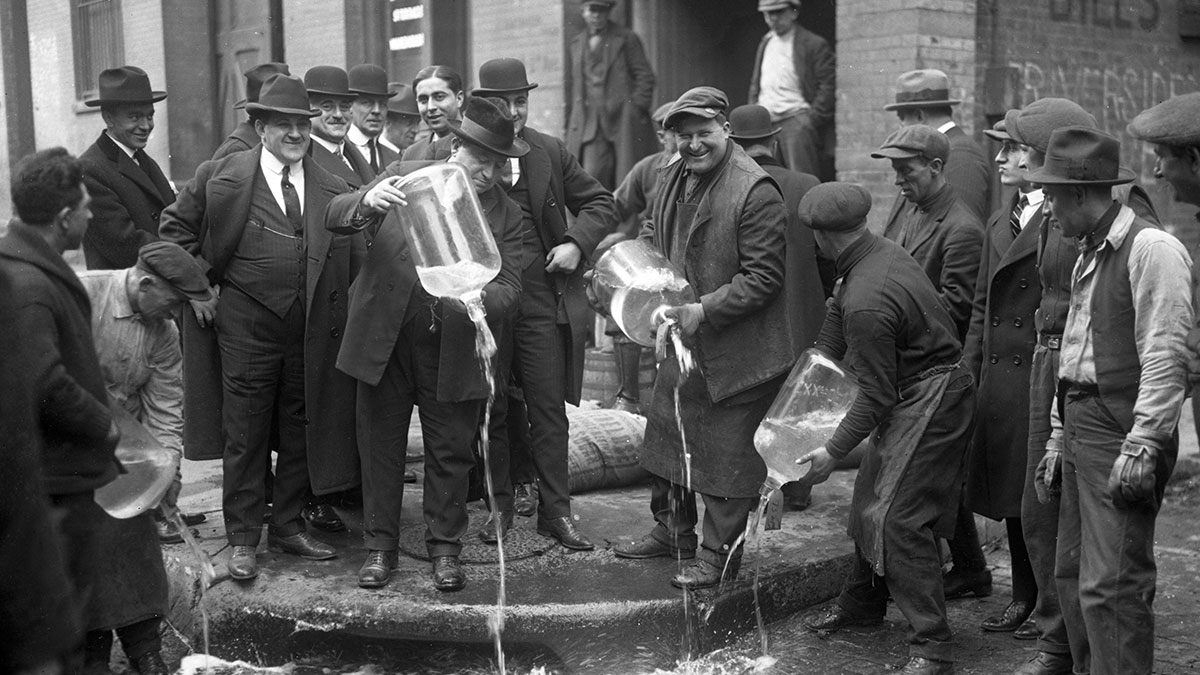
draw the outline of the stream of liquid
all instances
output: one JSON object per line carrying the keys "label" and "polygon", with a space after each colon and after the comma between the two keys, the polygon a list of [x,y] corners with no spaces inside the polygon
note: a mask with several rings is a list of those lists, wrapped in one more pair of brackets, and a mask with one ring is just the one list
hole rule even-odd
{"label": "stream of liquid", "polygon": [[200,567],[199,594],[199,605],[201,614],[204,649],[203,653],[204,661],[204,673],[210,673],[209,655],[211,650],[209,634],[209,615],[206,603],[206,590],[214,581],[216,577],[216,572],[210,558],[202,548],[191,530],[183,520],[181,513],[177,508],[165,508],[164,511],[171,511],[167,517],[175,526],[181,534],[184,541],[195,557]]}

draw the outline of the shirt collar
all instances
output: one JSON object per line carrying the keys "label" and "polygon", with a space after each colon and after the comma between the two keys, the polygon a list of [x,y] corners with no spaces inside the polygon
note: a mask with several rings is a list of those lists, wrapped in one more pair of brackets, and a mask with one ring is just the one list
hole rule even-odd
{"label": "shirt collar", "polygon": [[957,125],[954,121],[949,121],[937,127],[937,131],[938,131],[944,134]]}
{"label": "shirt collar", "polygon": [[136,150],[130,147],[118,140],[110,133],[106,129],[105,133],[128,157],[133,158],[135,157]]}
{"label": "shirt collar", "polygon": [[[265,174],[274,177],[280,176],[284,165],[276,156],[264,147],[261,153],[260,166]],[[294,179],[303,175],[303,160],[291,164],[289,174],[290,178]]]}
{"label": "shirt collar", "polygon": [[333,142],[322,138],[314,134],[311,135],[311,139],[332,153],[336,154],[341,151],[342,142]]}
{"label": "shirt collar", "polygon": [[1043,189],[1039,188],[1023,194],[1027,202],[1030,207],[1042,205],[1044,198],[1044,194]]}
{"label": "shirt collar", "polygon": [[1106,241],[1111,249],[1119,247],[1128,231],[1128,223],[1117,223],[1117,218],[1123,206],[1115,200],[1100,218],[1096,228],[1089,233],[1076,238],[1081,251],[1101,247]]}
{"label": "shirt collar", "polygon": [[114,294],[114,299],[110,307],[113,318],[118,319],[130,319],[138,316],[132,308],[132,304],[129,297],[128,282],[129,276],[133,271],[132,267],[119,272],[116,278],[115,282],[120,290]]}
{"label": "shirt collar", "polygon": [[352,122],[349,126],[349,131],[345,139],[355,145],[361,147],[366,145],[370,139]]}

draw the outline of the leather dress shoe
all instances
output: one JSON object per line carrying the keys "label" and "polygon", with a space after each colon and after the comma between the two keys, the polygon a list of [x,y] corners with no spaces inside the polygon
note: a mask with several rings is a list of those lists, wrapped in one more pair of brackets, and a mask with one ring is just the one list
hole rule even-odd
{"label": "leather dress shoe", "polygon": [[724,565],[718,565],[703,559],[697,559],[682,568],[671,580],[672,585],[682,589],[693,590],[716,586],[723,581],[722,573],[724,570],[724,580],[733,581],[737,577],[740,561],[736,559],[730,562],[726,569]]}
{"label": "leather dress shoe", "polygon": [[207,518],[205,514],[201,513],[195,514],[181,514],[181,518],[186,526],[194,526],[206,522]]}
{"label": "leather dress shoe", "polygon": [[990,570],[986,569],[978,570],[961,570],[957,568],[953,568],[943,576],[944,596],[946,600],[964,597],[970,594],[980,598],[989,596],[992,591],[992,576]]}
{"label": "leather dress shoe", "polygon": [[911,657],[907,664],[896,672],[900,675],[953,675],[954,669],[952,662],[934,660],[923,657],[918,656]]}
{"label": "leather dress shoe", "polygon": [[327,504],[307,505],[301,512],[302,517],[314,528],[329,532],[341,532],[347,529],[345,523],[333,508]]}
{"label": "leather dress shoe", "polygon": [[1070,675],[1073,670],[1073,660],[1069,654],[1053,654],[1045,652],[1038,652],[1032,659],[1013,672],[1013,675]]}
{"label": "leather dress shoe", "polygon": [[1035,640],[1041,638],[1041,632],[1033,619],[1026,619],[1013,633],[1014,638],[1020,640]]}
{"label": "leather dress shoe", "polygon": [[258,572],[256,557],[256,547],[247,545],[235,545],[230,559],[227,564],[227,568],[231,577],[237,580],[244,580],[251,579],[257,576]]}
{"label": "leather dress shoe", "polygon": [[590,540],[576,528],[570,516],[564,516],[539,522],[537,529],[538,535],[554,538],[565,548],[582,551],[591,550],[595,547]]}
{"label": "leather dress shoe", "polygon": [[648,534],[638,541],[627,544],[615,546],[613,550],[617,557],[629,559],[646,559],[658,557],[670,557],[679,560],[694,559],[696,552],[695,548],[677,547],[660,542]]}
{"label": "leather dress shoe", "polygon": [[1032,612],[1035,603],[1031,602],[1014,600],[1007,605],[999,616],[990,616],[981,622],[981,630],[992,632],[1009,632],[1014,631],[1023,624]]}
{"label": "leather dress shoe", "polygon": [[397,551],[369,550],[366,559],[358,572],[358,585],[363,588],[379,588],[384,586],[389,582],[391,572],[396,566],[398,560]]}
{"label": "leather dress shoe", "polygon": [[465,585],[466,577],[458,556],[447,556],[435,556],[432,561],[434,586],[438,591],[460,591]]}
{"label": "leather dress shoe", "polygon": [[158,538],[160,544],[178,544],[183,542],[183,537],[179,529],[174,521],[160,518],[155,516],[155,522]]}
{"label": "leather dress shoe", "polygon": [[834,602],[822,613],[804,621],[805,627],[812,631],[831,632],[849,627],[862,626],[877,626],[883,623],[883,615],[860,615],[850,612]]}
{"label": "leather dress shoe", "polygon": [[[493,545],[498,543],[496,528],[495,517],[491,516],[479,532],[478,535],[481,541],[486,544]],[[513,513],[507,512],[500,515],[500,537],[503,538],[512,527],[513,519]]]}
{"label": "leather dress shoe", "polygon": [[631,413],[637,415],[643,415],[641,408],[640,402],[625,397],[624,395],[618,394],[614,399],[610,407],[613,410]]}
{"label": "leather dress shoe", "polygon": [[293,535],[283,537],[269,534],[268,541],[269,549],[275,552],[280,552],[292,554],[308,560],[327,560],[337,556],[337,551],[332,547],[314,538],[306,532],[300,532]]}
{"label": "leather dress shoe", "polygon": [[143,655],[134,660],[132,664],[135,671],[141,675],[169,675],[170,671],[167,667],[158,651],[154,651]]}
{"label": "leather dress shoe", "polygon": [[518,515],[525,517],[530,517],[536,512],[539,501],[539,491],[536,483],[519,483],[514,486],[514,512]]}

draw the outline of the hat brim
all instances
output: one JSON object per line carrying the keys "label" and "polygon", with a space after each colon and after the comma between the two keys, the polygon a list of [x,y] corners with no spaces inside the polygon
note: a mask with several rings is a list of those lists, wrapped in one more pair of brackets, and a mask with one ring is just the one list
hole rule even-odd
{"label": "hat brim", "polygon": [[1027,182],[1045,185],[1093,185],[1097,186],[1127,184],[1136,180],[1136,173],[1130,169],[1123,167],[1119,168],[1117,177],[1111,179],[1095,180],[1084,180],[1072,179],[1047,173],[1045,166],[1036,171],[1027,173],[1023,176]]}
{"label": "hat brim", "polygon": [[877,159],[908,159],[922,156],[924,153],[921,151],[903,148],[891,147],[885,147],[871,153],[871,157]]}
{"label": "hat brim", "polygon": [[450,125],[450,132],[463,141],[477,146],[506,157],[517,158],[525,156],[530,151],[530,146],[522,139],[514,137],[511,145],[507,148],[502,148],[496,143],[487,141],[480,137],[463,130],[461,123],[459,126]]}
{"label": "hat brim", "polygon": [[725,111],[721,109],[710,107],[689,106],[681,109],[673,110],[664,118],[663,127],[671,127],[678,118],[687,115],[695,116],[705,119],[713,119]]}
{"label": "hat brim", "polygon": [[540,85],[537,83],[528,83],[528,86],[506,89],[500,89],[478,88],[472,90],[470,95],[481,97],[500,95],[501,96],[509,94],[524,92],[537,88]]}
{"label": "hat brim", "polygon": [[359,95],[352,92],[335,92],[318,89],[306,89],[310,97],[313,96],[324,96],[339,99],[353,99]]}
{"label": "hat brim", "polygon": [[736,140],[755,140],[768,138],[776,135],[781,132],[781,128],[776,128],[768,132],[762,133],[755,132],[738,134],[739,133],[730,132],[729,137]]}
{"label": "hat brim", "polygon": [[349,91],[349,97],[354,98],[361,95],[364,96],[372,96],[386,98],[392,98],[399,94],[399,90],[381,92],[373,91],[361,90],[350,88]]}
{"label": "hat brim", "polygon": [[988,129],[981,132],[986,136],[1000,142],[1011,141],[1015,140],[1013,136],[1007,132],[992,129]]}
{"label": "hat brim", "polygon": [[84,101],[84,105],[88,107],[100,107],[106,105],[133,105],[159,102],[167,98],[167,93],[164,91],[151,91],[151,98],[142,98],[129,100],[123,99],[120,100],[95,98]]}
{"label": "hat brim", "polygon": [[255,102],[246,104],[245,108],[248,113],[265,112],[272,112],[289,115],[296,115],[308,117],[315,117],[321,115],[321,111],[313,109],[285,108],[268,106]]}
{"label": "hat brim", "polygon": [[915,101],[899,103],[894,103],[883,106],[885,111],[890,111],[906,109],[923,108],[946,106],[953,106],[961,104],[962,100],[952,99],[947,99],[943,100]]}

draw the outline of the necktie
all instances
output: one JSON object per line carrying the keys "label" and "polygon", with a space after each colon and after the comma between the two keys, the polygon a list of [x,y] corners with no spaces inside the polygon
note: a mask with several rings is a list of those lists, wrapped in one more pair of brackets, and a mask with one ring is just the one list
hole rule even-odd
{"label": "necktie", "polygon": [[344,154],[342,149],[342,145],[339,144],[336,149],[335,153],[339,160],[340,160],[349,168],[353,169],[353,165],[351,164],[349,160]]}
{"label": "necktie", "polygon": [[1028,198],[1022,194],[1010,215],[1009,224],[1014,237],[1018,236],[1022,232],[1021,219],[1024,210],[1028,205]]}
{"label": "necktie", "polygon": [[281,175],[281,184],[285,207],[285,212],[287,219],[295,232],[299,232],[303,230],[303,223],[299,198],[294,186],[289,179],[290,173],[290,167],[285,165],[282,170]]}
{"label": "necktie", "polygon": [[370,139],[368,143],[370,150],[370,165],[373,172],[378,174],[380,169],[378,156],[377,141],[374,139]]}
{"label": "necktie", "polygon": [[148,157],[142,148],[135,151],[133,157],[134,161],[145,174],[149,177],[150,173],[147,167]]}

